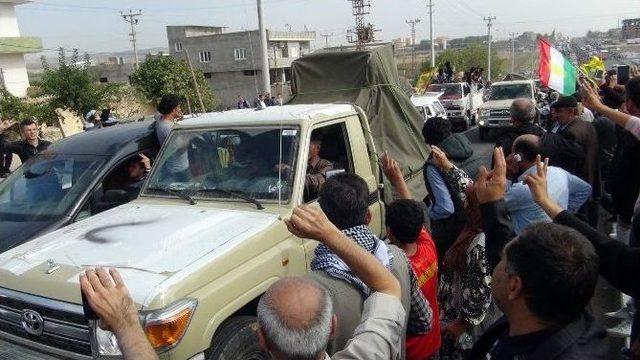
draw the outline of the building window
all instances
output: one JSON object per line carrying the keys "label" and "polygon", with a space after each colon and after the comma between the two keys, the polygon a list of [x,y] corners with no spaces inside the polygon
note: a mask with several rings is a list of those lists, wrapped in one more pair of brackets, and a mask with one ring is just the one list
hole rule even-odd
{"label": "building window", "polygon": [[253,76],[257,75],[257,71],[253,70],[245,70],[244,73],[245,76]]}
{"label": "building window", "polygon": [[204,63],[212,61],[211,60],[211,52],[209,51],[200,51],[199,56],[200,62]]}
{"label": "building window", "polygon": [[177,52],[181,52],[183,51],[183,47],[181,42],[176,42],[175,45],[175,51]]}
{"label": "building window", "polygon": [[205,74],[204,72],[204,77],[207,79],[211,79],[212,77],[212,73],[210,72],[206,72]]}
{"label": "building window", "polygon": [[245,60],[247,59],[247,49],[243,48],[238,48],[234,49],[234,57],[236,61]]}

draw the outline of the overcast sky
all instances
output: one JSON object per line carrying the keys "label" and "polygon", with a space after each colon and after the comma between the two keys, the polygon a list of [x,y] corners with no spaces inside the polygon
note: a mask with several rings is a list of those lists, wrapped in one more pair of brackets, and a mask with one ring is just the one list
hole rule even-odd
{"label": "overcast sky", "polygon": [[[19,6],[17,11],[22,35],[42,37],[45,48],[53,49],[59,46],[93,52],[126,50],[130,48],[128,40],[129,27],[119,15],[119,10],[140,9],[144,12],[138,28],[139,48],[167,47],[165,25],[213,25],[228,26],[228,31],[257,28],[256,0],[90,0],[37,0],[32,3]],[[487,30],[481,17],[491,15],[497,17],[494,28],[497,39],[507,38],[510,32],[550,32],[554,29],[568,35],[583,35],[588,29],[605,30],[617,26],[619,19],[640,17],[640,0],[434,0],[434,18],[435,36],[456,37],[485,34]],[[267,28],[284,29],[287,23],[295,30],[310,29],[322,33],[333,33],[330,43],[335,45],[345,42],[346,28],[352,26],[351,1],[344,0],[264,0]],[[404,20],[415,18],[422,19],[417,28],[418,39],[428,39],[427,0],[371,0],[372,6],[368,20],[382,30],[376,35],[382,40],[409,36],[411,30]],[[317,46],[323,46],[324,40],[318,35]]]}

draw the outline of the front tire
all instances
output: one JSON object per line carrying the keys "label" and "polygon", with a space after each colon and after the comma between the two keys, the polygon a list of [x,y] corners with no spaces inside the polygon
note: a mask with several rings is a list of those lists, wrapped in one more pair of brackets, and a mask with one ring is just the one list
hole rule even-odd
{"label": "front tire", "polygon": [[258,325],[256,316],[237,316],[228,319],[218,328],[214,336],[206,358],[208,360],[266,360],[270,359],[269,355],[261,348],[256,332]]}

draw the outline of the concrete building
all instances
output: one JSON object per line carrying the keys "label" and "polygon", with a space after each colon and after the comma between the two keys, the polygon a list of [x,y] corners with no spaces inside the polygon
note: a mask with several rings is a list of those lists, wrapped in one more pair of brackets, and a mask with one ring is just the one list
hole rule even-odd
{"label": "concrete building", "polygon": [[34,37],[21,37],[15,12],[15,6],[30,2],[26,0],[0,0],[0,86],[4,86],[7,90],[15,96],[21,97],[25,96],[29,83],[25,61],[24,54],[37,52],[41,51],[42,47],[41,39]]}
{"label": "concrete building", "polygon": [[[207,26],[167,26],[168,43],[171,57],[185,59],[187,52],[194,67],[202,71],[219,98],[223,106],[235,107],[237,95],[242,95],[251,103],[261,88],[261,69],[260,38],[258,30],[225,33],[223,27]],[[282,93],[286,97],[290,90],[289,81],[291,73],[291,62],[303,55],[311,52],[311,42],[316,39],[316,33],[312,31],[297,32],[293,31],[277,31],[267,30],[268,52],[272,90],[272,94]]]}

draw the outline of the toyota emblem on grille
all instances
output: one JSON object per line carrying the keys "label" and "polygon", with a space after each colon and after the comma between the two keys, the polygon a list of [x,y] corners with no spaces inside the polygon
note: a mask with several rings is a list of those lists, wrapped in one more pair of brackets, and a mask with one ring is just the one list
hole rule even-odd
{"label": "toyota emblem on grille", "polygon": [[39,313],[35,311],[26,309],[22,313],[22,326],[27,333],[38,336],[42,335],[44,326],[44,322],[43,319]]}

